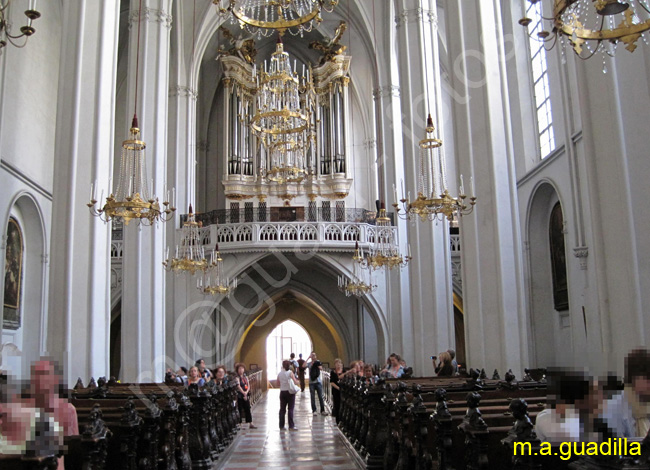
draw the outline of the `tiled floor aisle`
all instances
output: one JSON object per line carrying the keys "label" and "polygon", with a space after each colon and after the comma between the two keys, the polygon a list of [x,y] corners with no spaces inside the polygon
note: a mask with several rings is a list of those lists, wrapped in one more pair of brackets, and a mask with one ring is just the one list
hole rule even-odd
{"label": "tiled floor aisle", "polygon": [[312,416],[308,390],[297,394],[294,415],[295,424],[299,431],[279,431],[279,390],[270,390],[253,409],[253,422],[259,428],[254,430],[244,429],[217,464],[215,469],[256,469],[268,467],[274,469],[326,470],[333,469],[356,470],[360,468],[351,452],[346,445],[345,439],[336,426],[333,418],[329,416]]}

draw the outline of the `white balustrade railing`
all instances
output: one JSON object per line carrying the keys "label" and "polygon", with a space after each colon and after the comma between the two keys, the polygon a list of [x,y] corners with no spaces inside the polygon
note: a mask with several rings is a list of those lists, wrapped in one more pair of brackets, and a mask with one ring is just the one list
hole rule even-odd
{"label": "white balustrade railing", "polygon": [[[363,223],[340,222],[253,222],[251,223],[237,223],[213,225],[200,229],[201,244],[208,246],[213,246],[218,243],[220,251],[255,251],[259,249],[276,249],[285,250],[312,249],[330,251],[334,250],[353,251],[356,243],[366,248],[374,241],[377,227],[372,225]],[[390,234],[384,236],[392,238],[397,244],[397,227],[390,227]]]}
{"label": "white balustrade railing", "polygon": [[455,234],[451,234],[453,235],[450,235],[450,251],[452,256],[459,256],[461,251],[461,244],[460,235]]}

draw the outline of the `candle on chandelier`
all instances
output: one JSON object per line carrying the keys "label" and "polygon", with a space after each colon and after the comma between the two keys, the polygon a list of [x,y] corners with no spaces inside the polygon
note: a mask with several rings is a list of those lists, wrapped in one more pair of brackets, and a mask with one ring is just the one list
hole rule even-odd
{"label": "candle on chandelier", "polygon": [[93,200],[94,192],[94,183],[91,182],[90,191],[90,195],[89,197],[91,201]]}
{"label": "candle on chandelier", "polygon": [[476,193],[475,190],[475,186],[473,176],[471,176],[470,179],[471,195],[469,196],[474,197],[475,197]]}
{"label": "candle on chandelier", "polygon": [[402,197],[404,197],[406,193],[405,192],[404,180],[402,178],[401,180],[401,193]]}
{"label": "candle on chandelier", "polygon": [[411,246],[409,242],[408,246],[408,250],[407,252],[408,254],[408,258],[411,258]]}
{"label": "candle on chandelier", "polygon": [[168,245],[166,248],[165,259],[168,260],[169,258],[169,252],[170,250]]}
{"label": "candle on chandelier", "polygon": [[459,189],[460,195],[464,195],[465,194],[464,189],[464,185],[463,176],[461,173],[460,178],[460,187]]}

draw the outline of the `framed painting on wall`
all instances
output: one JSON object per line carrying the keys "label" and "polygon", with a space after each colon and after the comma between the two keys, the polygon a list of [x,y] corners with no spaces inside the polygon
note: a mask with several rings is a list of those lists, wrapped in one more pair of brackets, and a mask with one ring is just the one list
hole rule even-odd
{"label": "framed painting on wall", "polygon": [[23,253],[24,249],[22,231],[16,219],[10,217],[7,229],[6,240],[5,271],[3,318],[3,328],[16,330],[21,326],[20,303],[21,299],[22,275]]}

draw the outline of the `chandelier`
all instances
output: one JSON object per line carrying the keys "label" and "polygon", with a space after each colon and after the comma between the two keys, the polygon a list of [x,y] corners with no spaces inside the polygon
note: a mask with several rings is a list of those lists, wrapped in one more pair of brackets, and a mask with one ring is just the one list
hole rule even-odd
{"label": "chandelier", "polygon": [[[8,12],[11,2],[11,0],[4,1],[0,1],[0,50],[6,46],[9,43],[18,48],[24,47],[27,43],[27,39],[35,33],[35,29],[32,25],[32,21],[40,18],[41,14],[34,9],[27,9],[24,13],[28,20],[26,25],[20,28],[20,34],[16,35],[12,35],[10,32],[10,24],[7,18]],[[20,45],[15,41],[22,38],[25,37],[25,42]]]}
{"label": "chandelier", "polygon": [[391,220],[387,215],[384,203],[382,202],[376,221],[375,227],[374,238],[366,260],[367,269],[375,270],[383,268],[392,269],[396,267],[405,267],[412,258],[409,244],[408,248],[408,252],[407,256],[402,256],[399,251],[393,228],[391,224]]}
{"label": "chandelier", "polygon": [[204,295],[220,295],[228,297],[237,288],[238,282],[237,278],[230,280],[224,276],[223,262],[217,244],[212,254],[208,268],[197,282],[197,287]]}
{"label": "chandelier", "polygon": [[457,198],[451,196],[447,187],[445,158],[441,150],[442,141],[434,136],[435,129],[431,115],[428,115],[425,138],[419,142],[420,153],[419,160],[417,197],[412,201],[410,192],[405,194],[402,181],[402,195],[398,202],[397,191],[393,184],[394,200],[393,206],[400,218],[407,220],[415,220],[419,217],[422,221],[442,220],[446,217],[450,222],[457,216],[467,215],[472,212],[477,199],[474,194],[474,180],[470,177],[471,195],[468,202],[464,187],[463,178],[461,174],[459,194]]}
{"label": "chandelier", "polygon": [[338,277],[338,289],[348,297],[352,296],[361,297],[376,290],[377,286],[372,284],[372,271],[363,269],[368,265],[363,253],[359,246],[357,241],[355,247],[355,251],[352,259],[353,265],[353,272],[351,278],[343,275]]}
{"label": "chandelier", "polygon": [[[170,203],[169,191],[161,209],[158,198],[153,195],[153,180],[147,181],[145,153],[146,143],[140,139],[140,131],[135,111],[129,133],[129,138],[122,143],[122,149],[119,174],[115,191],[111,189],[112,177],[109,181],[109,194],[103,206],[95,207],[97,203],[97,182],[91,185],[90,195],[91,199],[87,204],[92,214],[107,222],[111,220],[122,222],[127,225],[134,219],[145,225],[151,225],[159,221],[165,222],[171,220],[176,209],[174,203]],[[137,46],[134,109],[137,105],[138,87],[140,28],[141,21],[138,21],[138,42]],[[175,200],[175,193],[173,189],[171,202]],[[142,5],[140,1],[139,15],[141,16]],[[99,200],[103,200],[103,189]]]}
{"label": "chandelier", "polygon": [[[643,34],[650,29],[650,7],[647,0],[553,0],[552,18],[542,17],[542,0],[527,0],[531,3],[527,10],[527,16],[518,21],[522,26],[527,27],[532,24],[531,36],[535,36],[546,43],[550,43],[550,48],[554,46],[558,38],[564,46],[568,44],[581,59],[588,59],[598,52],[613,56],[619,42],[624,43],[628,52],[634,52],[639,38],[643,37],[644,42],[648,42]],[[544,30],[541,22],[535,22],[529,17],[532,10],[538,17],[550,22],[551,31]]]}
{"label": "chandelier", "polygon": [[293,70],[288,53],[284,52],[282,40],[278,38],[276,50],[272,55],[269,66],[265,60],[263,69],[258,74],[256,65],[253,69],[253,76],[258,86],[255,98],[257,111],[251,122],[252,132],[259,138],[261,145],[261,163],[260,174],[268,181],[280,184],[289,183],[300,183],[307,175],[306,158],[315,140],[312,122],[314,103],[314,94],[309,71],[305,74],[304,65],[302,77],[298,74],[295,60]]}
{"label": "chandelier", "polygon": [[208,263],[205,257],[204,249],[201,243],[201,235],[199,230],[202,226],[201,222],[196,222],[195,215],[191,204],[190,203],[187,221],[183,223],[180,245],[176,245],[173,259],[170,256],[170,251],[168,246],[166,252],[166,259],[163,263],[167,271],[172,271],[176,273],[189,272],[192,276],[198,271],[205,271],[208,267]]}
{"label": "chandelier", "polygon": [[250,34],[267,37],[277,30],[282,34],[287,30],[293,35],[301,35],[305,32],[310,32],[313,28],[315,23],[317,28],[322,20],[321,11],[331,12],[340,0],[212,0],[217,6],[222,17],[230,16],[232,23],[238,22],[241,28],[247,30]]}

